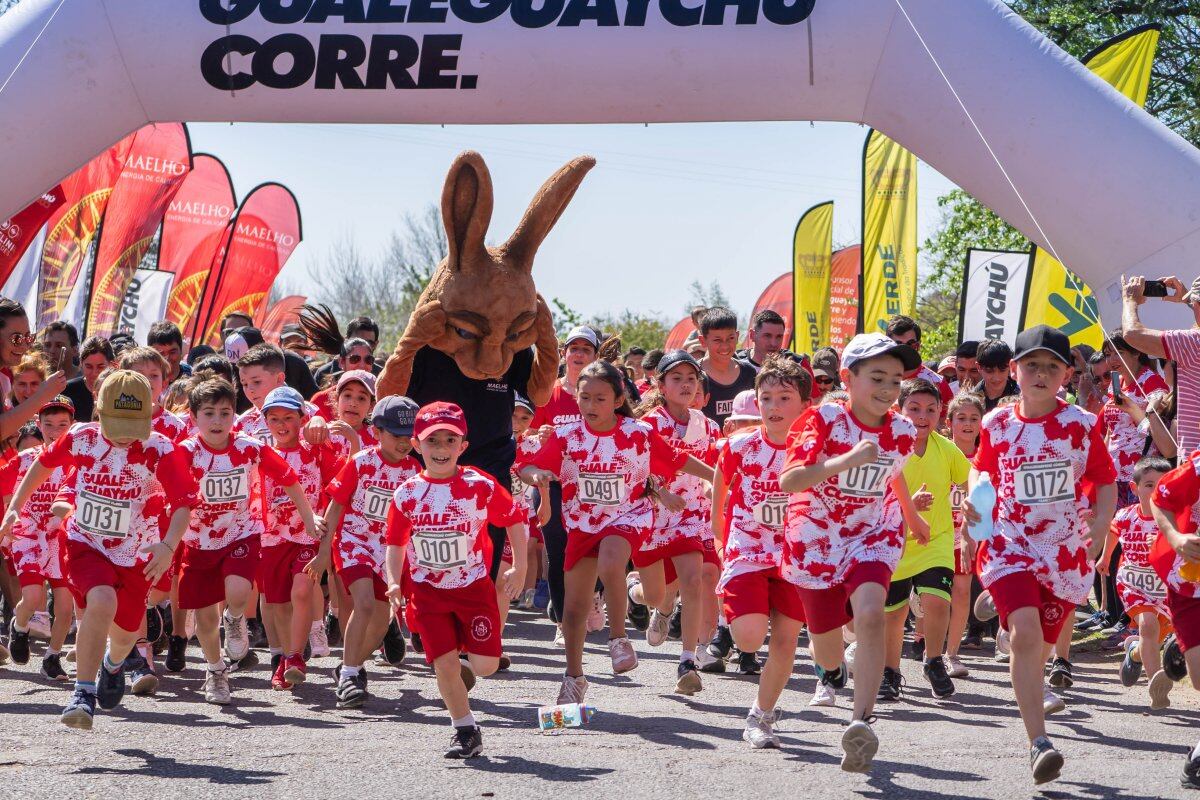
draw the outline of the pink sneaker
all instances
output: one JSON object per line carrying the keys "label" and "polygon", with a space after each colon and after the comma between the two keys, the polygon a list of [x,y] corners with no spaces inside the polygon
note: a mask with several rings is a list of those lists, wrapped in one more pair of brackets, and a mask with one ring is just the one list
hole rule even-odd
{"label": "pink sneaker", "polygon": [[626,636],[609,640],[610,657],[614,674],[621,674],[634,670],[638,665],[638,658],[630,640]]}
{"label": "pink sneaker", "polygon": [[594,596],[592,608],[589,612],[586,623],[588,633],[602,630],[606,624],[606,618],[604,602],[601,593],[596,592]]}

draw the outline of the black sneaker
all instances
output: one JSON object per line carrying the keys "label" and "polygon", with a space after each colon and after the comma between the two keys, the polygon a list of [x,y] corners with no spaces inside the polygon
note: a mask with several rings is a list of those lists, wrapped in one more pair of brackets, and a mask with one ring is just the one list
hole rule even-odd
{"label": "black sneaker", "polygon": [[337,708],[356,708],[361,707],[369,696],[366,687],[366,674],[361,668],[359,674],[355,676],[339,676],[335,693],[338,701]]}
{"label": "black sneaker", "polygon": [[54,680],[65,681],[69,679],[68,675],[61,665],[61,654],[44,655],[42,662],[41,672],[44,676]]}
{"label": "black sneaker", "polygon": [[954,694],[955,690],[954,683],[947,673],[943,657],[935,657],[925,661],[923,669],[925,675],[931,686],[933,696],[940,699],[948,698]]}
{"label": "black sneaker", "polygon": [[627,610],[627,619],[632,626],[639,631],[643,632],[648,629],[650,618],[650,612],[647,606],[633,601],[632,597],[629,596]]}
{"label": "black sneaker", "polygon": [[10,623],[9,630],[9,641],[8,646],[12,660],[17,664],[24,664],[28,663],[30,656],[30,648],[29,641],[30,637],[28,629],[23,632],[17,630],[15,626],[15,619]]}
{"label": "black sneaker", "polygon": [[169,599],[164,606],[160,606],[160,610],[163,628],[163,635],[168,638],[174,634],[172,606],[171,606]]}
{"label": "black sneaker", "polygon": [[677,681],[675,693],[687,696],[691,696],[702,690],[702,683],[694,660],[681,660],[677,668]]}
{"label": "black sneaker", "polygon": [[744,652],[739,652],[737,663],[737,670],[739,674],[746,675],[758,675],[761,671],[761,666],[757,657],[756,653]]}
{"label": "black sneaker", "polygon": [[342,643],[342,634],[339,621],[336,615],[330,610],[326,615],[324,621],[327,639],[330,646],[334,647]]}
{"label": "black sneaker", "polygon": [[820,683],[826,685],[830,686],[835,689],[841,689],[846,686],[848,669],[846,663],[845,662],[837,669],[829,671],[823,669],[818,665],[814,663],[814,667]]}
{"label": "black sneaker", "polygon": [[188,640],[182,636],[170,635],[167,653],[164,664],[167,671],[172,672],[180,672],[186,667],[186,653],[188,645]]}
{"label": "black sneaker", "polygon": [[1049,682],[1052,687],[1059,688],[1070,688],[1073,684],[1073,679],[1072,664],[1066,659],[1056,656],[1051,663],[1051,669],[1049,675]]}
{"label": "black sneaker", "polygon": [[910,656],[912,660],[922,662],[926,661],[925,655],[926,645],[924,637],[918,637],[913,639],[910,649]]}
{"label": "black sneaker", "polygon": [[382,646],[384,657],[388,664],[394,667],[398,667],[402,664],[406,651],[406,645],[397,620],[393,617],[382,640]]}
{"label": "black sneaker", "polygon": [[423,645],[420,634],[415,630],[411,632],[411,645],[415,652],[419,654],[424,654],[425,651]]}
{"label": "black sneaker", "polygon": [[102,664],[98,672],[97,683],[96,699],[100,707],[105,710],[111,710],[118,706],[125,692],[125,666],[123,661],[117,672],[112,673]]}
{"label": "black sneaker", "polygon": [[1040,785],[1054,780],[1059,777],[1064,761],[1062,756],[1055,748],[1047,737],[1043,736],[1035,740],[1030,749],[1031,767],[1035,784]]}
{"label": "black sneaker", "polygon": [[156,692],[159,682],[158,677],[145,659],[135,647],[125,661],[123,667],[130,672],[130,690],[135,695],[152,695]]}
{"label": "black sneaker", "polygon": [[268,641],[265,630],[261,621],[257,617],[251,618],[247,617],[246,620],[250,649],[261,649],[268,646]]}
{"label": "black sneaker", "polygon": [[899,700],[901,692],[902,677],[899,671],[885,665],[880,686],[877,695],[877,702],[895,702]]}
{"label": "black sneaker", "polygon": [[157,642],[163,635],[164,626],[162,612],[157,606],[151,606],[146,609],[146,638],[147,642],[152,643]]}
{"label": "black sneaker", "polygon": [[1131,687],[1136,684],[1141,675],[1143,670],[1142,662],[1134,661],[1132,657],[1132,645],[1134,640],[1130,639],[1125,646],[1125,654],[1119,672],[1119,677],[1120,681],[1124,687]]}
{"label": "black sneaker", "polygon": [[1165,640],[1162,652],[1162,667],[1167,676],[1174,681],[1182,681],[1187,675],[1187,664],[1173,632]]}
{"label": "black sneaker", "polygon": [[733,642],[729,627],[724,625],[718,625],[716,632],[707,646],[707,652],[714,657],[720,659],[726,659],[733,648]]}
{"label": "black sneaker", "polygon": [[681,630],[682,624],[682,607],[681,603],[677,603],[674,610],[669,619],[668,632],[668,638],[674,641],[680,641],[682,634]]}
{"label": "black sneaker", "polygon": [[77,687],[74,692],[71,700],[64,709],[60,716],[60,721],[68,727],[85,730],[90,730],[92,726],[96,702],[96,695]]}
{"label": "black sneaker", "polygon": [[483,743],[481,729],[477,726],[469,727],[456,727],[452,739],[452,746],[445,754],[445,758],[452,759],[466,759],[479,755],[482,751]]}
{"label": "black sneaker", "polygon": [[1200,789],[1200,757],[1196,757],[1189,753],[1189,756],[1180,779],[1181,786],[1185,788]]}
{"label": "black sneaker", "polygon": [[960,646],[960,650],[978,650],[982,649],[982,637],[977,634],[968,634],[961,639]]}

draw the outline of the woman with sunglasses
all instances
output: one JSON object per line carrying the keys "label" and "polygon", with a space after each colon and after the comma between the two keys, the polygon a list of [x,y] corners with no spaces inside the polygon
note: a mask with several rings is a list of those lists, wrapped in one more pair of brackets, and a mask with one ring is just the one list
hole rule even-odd
{"label": "woman with sunglasses", "polygon": [[51,372],[34,392],[14,407],[9,404],[13,389],[13,369],[19,365],[37,338],[30,332],[28,319],[22,304],[7,298],[0,298],[0,439],[7,439],[15,435],[25,423],[33,419],[43,405],[64,390],[66,383],[65,373],[60,369]]}

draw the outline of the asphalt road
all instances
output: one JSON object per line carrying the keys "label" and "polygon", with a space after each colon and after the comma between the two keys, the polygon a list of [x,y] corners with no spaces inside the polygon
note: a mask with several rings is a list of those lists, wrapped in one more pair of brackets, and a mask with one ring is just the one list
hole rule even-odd
{"label": "asphalt road", "polygon": [[591,635],[586,662],[592,676],[588,699],[599,710],[589,727],[550,735],[535,730],[535,708],[554,701],[563,666],[550,623],[529,612],[513,612],[507,646],[515,661],[511,673],[479,681],[471,705],[485,732],[485,755],[464,763],[443,760],[451,730],[430,672],[411,651],[402,669],[371,669],[372,700],[362,710],[336,710],[329,673],[337,657],[313,660],[308,682],[290,694],[271,692],[266,666],[233,677],[234,705],[222,708],[203,704],[198,648],[192,647],[186,672],[165,678],[156,698],[130,697],[115,712],[98,712],[92,732],[69,730],[56,721],[70,684],[53,685],[36,673],[40,643],[27,667],[0,666],[0,797],[65,797],[344,798],[357,797],[535,798],[577,793],[584,797],[657,798],[748,798],[847,797],[892,798],[1161,798],[1199,796],[1178,786],[1184,755],[1200,736],[1200,704],[1193,689],[1177,685],[1171,709],[1150,715],[1144,683],[1127,691],[1116,681],[1116,656],[1078,655],[1075,687],[1064,694],[1070,707],[1051,722],[1050,733],[1067,759],[1062,779],[1038,791],[1031,784],[1025,743],[1004,667],[992,662],[989,651],[967,660],[972,672],[951,701],[934,702],[914,660],[902,665],[907,684],[903,702],[879,709],[880,752],[869,777],[841,772],[839,737],[849,717],[848,703],[820,711],[806,706],[815,682],[804,650],[782,700],[781,751],[753,751],[740,739],[744,713],[754,697],[754,678],[704,675],[705,690],[690,700],[672,694],[678,644],[653,649],[635,637],[642,665],[628,676],[612,677],[601,633]]}

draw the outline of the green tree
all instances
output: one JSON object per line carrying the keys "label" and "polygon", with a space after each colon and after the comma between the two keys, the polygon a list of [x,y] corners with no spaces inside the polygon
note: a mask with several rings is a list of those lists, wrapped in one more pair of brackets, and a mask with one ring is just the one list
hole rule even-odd
{"label": "green tree", "polygon": [[[1193,144],[1200,146],[1200,2],[1178,0],[1007,0],[1010,7],[1064,50],[1079,59],[1104,41],[1140,25],[1154,23],[1163,26],[1152,74],[1146,110]],[[937,229],[923,244],[932,273],[924,279],[916,313],[923,326],[924,351],[930,358],[949,352],[957,342],[958,308],[966,250],[971,247],[995,249],[1026,249],[1030,243],[1018,232],[975,199],[957,189],[937,200],[942,213]]]}
{"label": "green tree", "polygon": [[659,316],[625,310],[618,314],[604,314],[592,318],[589,323],[607,336],[620,335],[622,350],[626,351],[632,347],[640,347],[646,350],[662,347],[671,329],[671,324]]}

